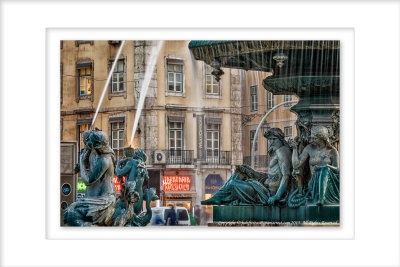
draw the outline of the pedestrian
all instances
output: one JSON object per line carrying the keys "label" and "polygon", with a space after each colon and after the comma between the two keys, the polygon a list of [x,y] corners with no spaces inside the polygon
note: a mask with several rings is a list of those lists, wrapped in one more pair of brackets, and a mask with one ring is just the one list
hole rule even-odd
{"label": "pedestrian", "polygon": [[168,212],[166,218],[165,225],[169,225],[173,226],[177,225],[177,216],[174,205],[169,206],[171,207],[170,209],[165,212]]}
{"label": "pedestrian", "polygon": [[196,225],[200,225],[201,221],[200,220],[201,217],[200,216],[201,213],[199,205],[196,205],[194,210],[194,214]]}
{"label": "pedestrian", "polygon": [[163,225],[164,223],[164,222],[159,214],[158,213],[155,217],[155,224],[158,225]]}

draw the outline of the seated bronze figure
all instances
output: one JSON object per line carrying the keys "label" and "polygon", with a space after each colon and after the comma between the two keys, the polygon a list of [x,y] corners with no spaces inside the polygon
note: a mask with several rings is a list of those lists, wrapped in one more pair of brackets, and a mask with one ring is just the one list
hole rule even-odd
{"label": "seated bronze figure", "polygon": [[272,128],[263,134],[268,140],[268,152],[271,158],[269,168],[267,173],[258,172],[246,165],[242,165],[236,166],[233,174],[219,191],[212,198],[200,202],[204,205],[272,205],[284,201],[287,194],[287,189],[289,182],[292,169],[291,158],[291,150],[284,138],[284,133],[278,128]]}

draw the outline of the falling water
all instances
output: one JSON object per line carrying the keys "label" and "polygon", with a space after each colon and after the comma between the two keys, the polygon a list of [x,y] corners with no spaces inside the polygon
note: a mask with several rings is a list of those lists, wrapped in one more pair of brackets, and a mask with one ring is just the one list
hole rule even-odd
{"label": "falling water", "polygon": [[113,73],[117,62],[119,58],[121,52],[125,42],[125,40],[124,39],[121,43],[121,44],[118,51],[111,68],[107,79],[103,89],[103,91],[98,104],[96,111],[91,124],[90,129],[92,129],[98,113],[106,92],[108,86]]}
{"label": "falling water", "polygon": [[150,54],[150,57],[147,63],[145,73],[144,79],[140,90],[140,95],[138,104],[133,125],[132,133],[129,145],[130,146],[132,145],[133,141],[135,135],[139,120],[147,93],[151,78],[153,74],[157,59],[160,51],[164,42],[165,41],[157,41],[157,45],[152,47],[152,50]]}

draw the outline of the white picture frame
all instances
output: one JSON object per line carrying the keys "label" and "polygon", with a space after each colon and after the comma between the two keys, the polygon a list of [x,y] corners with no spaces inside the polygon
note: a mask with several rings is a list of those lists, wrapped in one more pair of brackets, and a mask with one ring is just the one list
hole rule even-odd
{"label": "white picture frame", "polygon": [[[212,265],[243,266],[271,265],[276,266],[399,266],[399,166],[399,36],[400,4],[394,1],[343,2],[283,1],[210,2],[204,4],[200,2],[127,1],[77,2],[3,1],[1,3],[1,116],[2,163],[1,174],[1,266],[124,266],[128,265],[151,266],[208,266]],[[342,222],[339,228],[217,228],[176,229],[169,231],[140,229],[90,228],[60,228],[58,211],[59,200],[57,164],[59,145],[59,39],[66,39],[230,39],[239,37],[243,39],[338,39],[342,40],[341,101],[341,177],[351,177],[342,183]],[[77,10],[90,10],[91,18],[83,22]],[[385,193],[376,189],[376,184],[384,184]],[[268,38],[257,37],[264,33],[269,33]],[[180,16],[167,16],[178,11]],[[371,145],[375,141],[380,145]]]}

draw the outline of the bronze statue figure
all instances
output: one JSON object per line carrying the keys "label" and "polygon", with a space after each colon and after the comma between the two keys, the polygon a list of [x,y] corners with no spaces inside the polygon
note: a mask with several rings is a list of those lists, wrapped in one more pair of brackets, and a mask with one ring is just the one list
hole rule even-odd
{"label": "bronze statue figure", "polygon": [[221,189],[211,198],[200,202],[204,205],[272,205],[280,202],[284,202],[287,194],[287,189],[289,182],[292,169],[291,158],[291,151],[289,146],[285,140],[282,130],[278,128],[272,128],[263,134],[268,140],[269,147],[268,152],[271,157],[269,169],[266,173],[261,173],[254,170],[246,165],[240,165],[235,167],[235,171]]}
{"label": "bronze statue figure", "polygon": [[102,131],[96,130],[85,131],[83,137],[85,146],[80,155],[80,170],[82,179],[87,186],[85,196],[70,205],[66,210],[64,216],[64,221],[67,225],[72,226],[110,225],[112,225],[112,216],[115,210],[116,196],[113,181],[115,158],[113,150],[109,147],[107,137]]}
{"label": "bronze statue figure", "polygon": [[297,143],[293,140],[288,140],[293,149],[292,160],[295,171],[308,163],[311,174],[308,184],[308,188],[306,190],[299,185],[299,188],[290,195],[288,203],[289,207],[295,207],[304,204],[306,200],[313,204],[320,206],[326,204],[339,204],[340,194],[339,163],[339,155],[337,150],[329,143],[329,133],[327,128],[323,126],[312,126],[311,131],[310,142],[299,155],[297,149]]}

